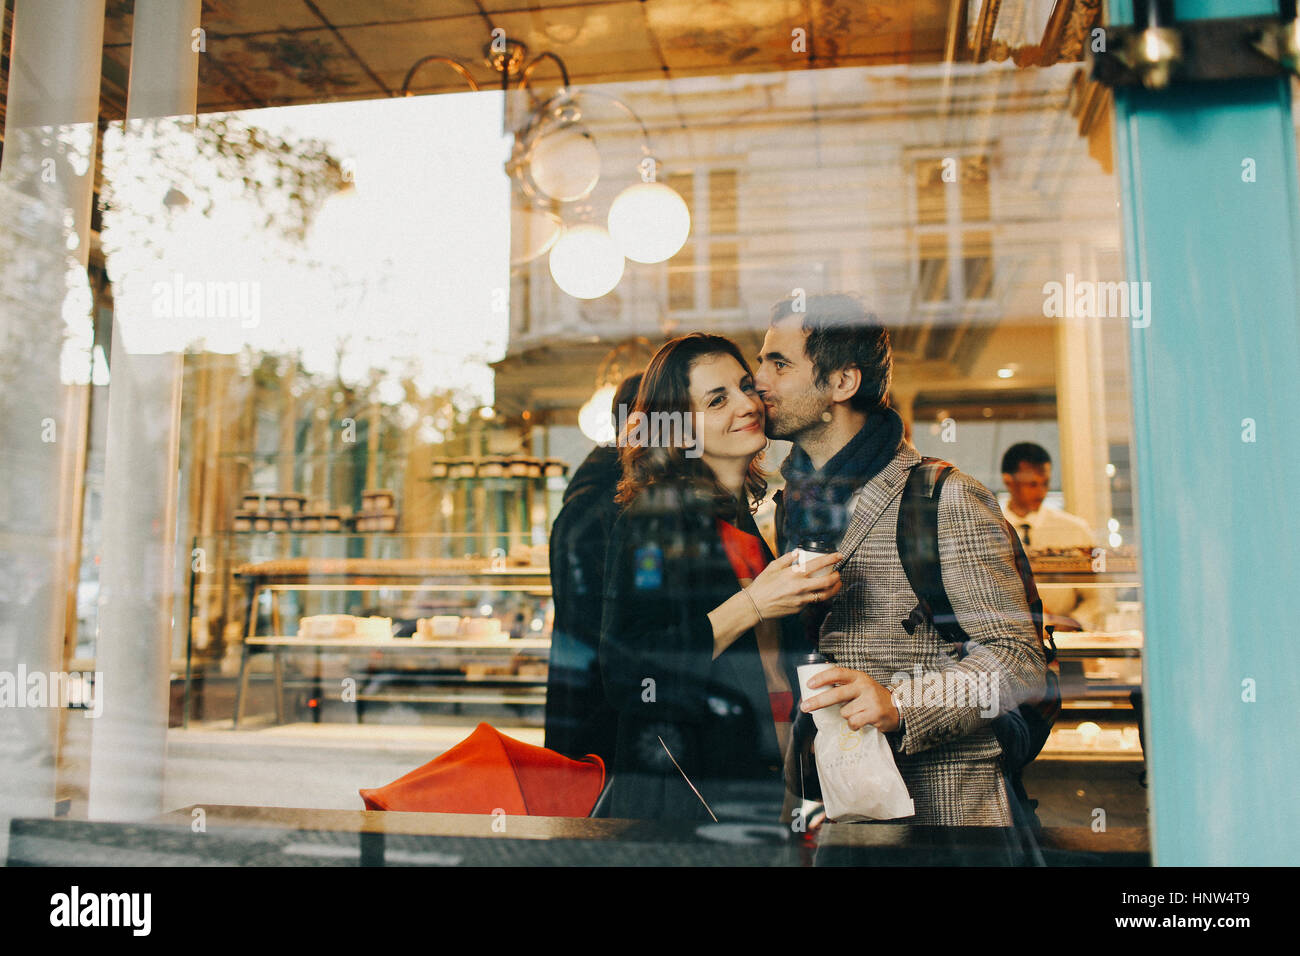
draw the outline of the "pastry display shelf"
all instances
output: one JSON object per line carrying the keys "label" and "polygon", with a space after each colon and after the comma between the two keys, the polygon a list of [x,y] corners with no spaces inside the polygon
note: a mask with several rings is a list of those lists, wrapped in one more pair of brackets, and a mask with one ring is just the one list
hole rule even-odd
{"label": "pastry display shelf", "polygon": [[[1133,692],[1141,690],[1140,673],[1137,664],[1142,654],[1142,637],[1140,633],[1096,634],[1068,632],[1054,636],[1058,650],[1058,659],[1062,665],[1062,684],[1063,710],[1107,710],[1126,711],[1135,719],[1130,698]],[[1117,662],[1108,666],[1105,661]]]}
{"label": "pastry display shelf", "polygon": [[[277,724],[284,721],[284,689],[292,683],[284,677],[283,656],[291,652],[314,651],[318,660],[325,654],[356,654],[371,658],[377,654],[395,653],[403,655],[430,654],[444,657],[499,656],[501,652],[533,652],[544,661],[551,645],[549,637],[512,639],[456,638],[440,639],[339,637],[319,638],[282,635],[248,638],[244,643],[237,686],[233,725],[237,729],[242,718],[250,677],[250,659],[257,654],[272,653],[272,673],[274,684],[275,718]],[[502,688],[497,694],[424,693],[406,694],[380,694],[358,693],[355,699],[359,702],[382,701],[392,703],[451,703],[461,705],[545,705],[544,693],[528,693],[528,689],[545,688],[546,676],[500,674],[492,675],[446,674],[421,676],[421,683],[451,688],[467,685]],[[510,693],[512,687],[519,687],[524,693]],[[373,676],[375,669],[367,665],[366,672]],[[305,682],[319,686],[319,678]]]}
{"label": "pastry display shelf", "polygon": [[479,589],[497,592],[518,592],[540,597],[550,596],[549,572],[547,568],[517,567],[452,568],[433,562],[393,560],[337,559],[315,560],[305,559],[243,566],[235,571],[234,579],[244,587],[245,640],[256,637],[259,597],[265,591],[271,595],[271,630],[279,634],[283,631],[278,594],[288,591],[315,592],[373,592],[396,591],[431,593],[461,593]]}
{"label": "pastry display shelf", "polygon": [[[481,605],[492,605],[498,618],[532,621],[534,627],[548,620],[551,591],[548,568],[526,563],[511,563],[506,554],[494,557],[407,557],[411,549],[452,545],[425,535],[395,539],[401,546],[393,557],[294,556],[234,564],[227,579],[243,594],[235,612],[242,617],[242,637],[234,705],[234,727],[243,719],[251,679],[251,658],[271,654],[276,722],[285,720],[285,685],[304,686],[304,681],[285,681],[285,656],[315,654],[318,676],[323,656],[352,659],[348,670],[372,688],[357,687],[357,708],[371,700],[467,705],[544,706],[545,674],[540,667],[522,675],[510,673],[518,657],[534,658],[544,665],[551,645],[544,626],[515,638],[466,634],[436,638],[341,635],[331,631],[308,632],[312,636],[292,636],[300,617],[310,617],[302,602],[342,609],[362,594],[374,610],[344,616],[385,615],[387,607],[404,608],[397,617],[478,616]],[[392,693],[372,691],[385,683],[393,683]],[[281,614],[281,597],[295,610]],[[472,685],[479,693],[456,693]],[[319,675],[310,685],[321,687]]]}
{"label": "pastry display shelf", "polygon": [[1138,658],[1142,656],[1143,639],[1140,632],[1100,633],[1078,632],[1060,632],[1055,634],[1053,639],[1058,651],[1058,659],[1063,661],[1105,658]]}
{"label": "pastry display shelf", "polygon": [[1142,588],[1141,582],[1132,574],[1110,574],[1078,573],[1069,574],[1035,575],[1035,583],[1041,589],[1045,587],[1070,587],[1076,589],[1102,588],[1109,589]]}
{"label": "pastry display shelf", "polygon": [[1094,737],[1085,737],[1074,729],[1069,728],[1062,730],[1054,729],[1038,759],[1050,761],[1141,763],[1144,757],[1139,741],[1135,738],[1136,730],[1131,734],[1105,730]]}
{"label": "pastry display shelf", "polygon": [[374,695],[358,694],[356,700],[360,702],[381,702],[393,704],[442,704],[498,706],[504,703],[517,706],[535,706],[540,707],[545,705],[545,693],[511,696],[502,694],[488,695],[424,693],[425,694],[394,694]]}
{"label": "pastry display shelf", "polygon": [[[1062,667],[1062,712],[1040,759],[1076,761],[1141,762],[1142,753],[1138,740],[1137,716],[1130,696],[1142,687],[1133,662],[1142,659],[1143,633],[1136,629],[1105,632],[1058,632],[1053,635]],[[1115,570],[1052,570],[1034,567],[1035,583],[1045,596],[1061,589],[1135,591],[1134,602],[1142,589],[1141,575],[1135,558],[1123,559]],[[1077,731],[1080,721],[1103,722],[1102,733],[1082,735]],[[1118,662],[1110,668],[1100,663],[1107,660]]]}
{"label": "pastry display shelf", "polygon": [[1086,683],[1073,684],[1067,681],[1063,681],[1063,695],[1066,699],[1065,703],[1091,702],[1094,698],[1107,700],[1118,697],[1126,698],[1133,691],[1140,689],[1141,684],[1119,680],[1099,680],[1085,679]]}
{"label": "pastry display shelf", "polygon": [[330,648],[346,650],[444,651],[485,649],[496,650],[549,650],[551,643],[550,638],[440,638],[429,640],[406,637],[380,638],[346,637],[307,637],[283,635],[255,637],[245,640],[245,646],[267,648],[283,647],[296,648]]}

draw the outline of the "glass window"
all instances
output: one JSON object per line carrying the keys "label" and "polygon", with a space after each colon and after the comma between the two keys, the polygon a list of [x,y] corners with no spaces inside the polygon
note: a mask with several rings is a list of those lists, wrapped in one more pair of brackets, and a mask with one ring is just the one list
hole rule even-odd
{"label": "glass window", "polygon": [[[25,610],[23,634],[65,635],[64,665],[167,686],[172,705],[161,781],[173,815],[202,805],[315,810],[408,809],[645,821],[682,830],[719,820],[767,833],[778,863],[864,841],[794,774],[799,660],[818,652],[905,697],[952,676],[954,634],[925,616],[897,553],[902,474],[920,454],[957,467],[940,528],[976,579],[941,568],[959,627],[995,661],[963,672],[1017,694],[1046,668],[1007,530],[1024,547],[1060,650],[1061,712],[1022,779],[1004,774],[992,719],[946,697],[933,728],[909,696],[877,732],[834,725],[843,754],[866,742],[918,810],[911,823],[1011,827],[1032,798],[1048,828],[1090,828],[1093,793],[1107,792],[1111,826],[1143,843],[1147,826],[1141,718],[1143,626],[1127,315],[1121,315],[1120,185],[1109,162],[1109,117],[1073,60],[1037,67],[1045,22],[994,29],[997,4],[917,11],[915,28],[898,33],[884,14],[822,13],[813,59],[763,59],[794,25],[747,29],[689,32],[654,3],[629,24],[616,4],[543,5],[535,55],[561,33],[587,53],[533,59],[526,85],[475,59],[480,91],[438,57],[407,77],[413,96],[394,96],[428,34],[461,51],[483,48],[479,18],[393,19],[401,4],[365,4],[370,20],[340,26],[351,53],[308,22],[271,30],[246,2],[203,13],[252,59],[202,71],[196,122],[104,120],[98,140],[86,130],[5,144],[4,293],[60,330],[38,343],[58,377],[0,358],[7,396],[34,393],[69,443],[53,455],[29,435],[5,456],[42,463],[7,488],[4,531],[66,544],[67,568],[42,577],[58,614]],[[395,781],[468,741],[491,753],[500,733],[574,783],[538,798],[452,806],[462,793],[409,791]],[[797,548],[806,562],[859,532],[873,536],[842,573],[848,587],[795,612],[756,583],[769,562]],[[88,819],[93,781],[85,760],[95,729],[73,721],[72,737],[49,748],[67,813]],[[61,217],[91,199],[40,179],[45,152],[100,184],[93,223]],[[978,783],[939,808],[925,760],[957,735],[946,768]],[[134,584],[130,628],[112,617],[103,562]],[[812,466],[858,439],[871,447],[847,465],[846,490]],[[367,754],[354,765],[305,758],[300,773],[268,772],[311,747]],[[660,351],[693,331],[713,336],[702,361]],[[127,632],[166,646],[148,662],[120,654]],[[120,3],[111,5],[112,61],[130,47]],[[15,582],[36,575],[30,554],[1,550]],[[827,397],[856,369],[872,400]],[[1056,18],[1056,38],[1078,44],[1088,25]],[[7,335],[45,328],[11,306]],[[608,50],[581,30],[617,21]],[[672,373],[633,382],[657,357]],[[611,861],[634,825],[616,825]],[[108,396],[137,405],[110,418]]]}

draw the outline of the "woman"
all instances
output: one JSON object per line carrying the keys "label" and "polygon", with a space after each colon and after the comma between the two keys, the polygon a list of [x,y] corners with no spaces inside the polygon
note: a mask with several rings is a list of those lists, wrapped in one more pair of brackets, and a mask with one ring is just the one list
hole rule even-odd
{"label": "woman", "polygon": [[840,588],[839,574],[811,575],[840,559],[834,553],[809,562],[803,573],[792,566],[793,554],[774,560],[751,516],[766,492],[766,483],[757,462],[766,445],[764,406],[754,390],[751,372],[738,348],[724,337],[695,333],[667,342],[649,363],[620,441],[623,472],[617,500],[623,508],[608,542],[600,650],[602,682],[619,719],[609,816],[695,820],[754,817],[745,810],[756,803],[770,820],[783,812],[782,752],[797,683],[790,655],[800,638],[794,615],[808,603],[830,599]]}

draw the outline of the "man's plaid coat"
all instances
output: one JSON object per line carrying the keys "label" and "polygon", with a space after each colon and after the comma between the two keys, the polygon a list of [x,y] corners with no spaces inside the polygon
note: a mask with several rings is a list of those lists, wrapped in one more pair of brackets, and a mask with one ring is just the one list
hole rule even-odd
{"label": "man's plaid coat", "polygon": [[[883,685],[896,690],[902,702],[903,732],[888,735],[895,748],[897,764],[915,804],[915,815],[906,822],[942,825],[1011,825],[1012,819],[1002,771],[1001,749],[991,727],[992,687],[996,685],[996,704],[1002,713],[1042,690],[1046,664],[993,493],[971,477],[954,469],[943,486],[938,513],[942,578],[960,625],[971,638],[959,663],[957,648],[928,623],[919,623],[910,635],[902,623],[917,604],[897,552],[896,535],[901,497],[910,469],[921,457],[905,440],[892,460],[858,492],[852,517],[837,550],[846,557],[838,567],[845,584],[821,627],[820,648],[843,666],[865,672]],[[987,689],[982,700],[975,690]]]}

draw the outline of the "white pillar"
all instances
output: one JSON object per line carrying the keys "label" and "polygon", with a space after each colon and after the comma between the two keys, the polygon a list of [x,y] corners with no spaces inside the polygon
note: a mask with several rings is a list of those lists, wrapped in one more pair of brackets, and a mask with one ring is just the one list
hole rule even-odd
{"label": "white pillar", "polygon": [[81,0],[17,0],[14,14],[3,160],[0,170],[0,717],[0,860],[7,852],[9,818],[22,815],[51,816],[54,810],[57,748],[58,688],[51,700],[45,676],[29,682],[27,676],[62,671],[73,504],[69,490],[77,477],[64,471],[77,459],[73,391],[88,384],[91,327],[89,287],[86,276],[104,11],[103,4]]}
{"label": "white pillar", "polygon": [[[96,661],[108,691],[92,737],[89,815],[97,819],[141,819],[163,811],[164,761],[169,710],[172,615],[189,615],[174,593],[182,358],[176,350],[157,351],[144,336],[124,334],[123,326],[135,317],[118,313],[114,318],[104,494],[106,505]],[[198,54],[193,31],[199,27],[201,0],[135,0],[126,135],[153,118],[176,117],[175,133],[184,136],[196,108]]]}
{"label": "white pillar", "polygon": [[[1100,322],[1105,320],[1093,317],[1063,317],[1057,320],[1056,335],[1057,409],[1061,460],[1053,463],[1054,470],[1060,474],[1066,510],[1084,519],[1093,531],[1095,545],[1106,545],[1106,524],[1110,514],[1110,491],[1105,466],[1109,459],[1106,410],[1106,381]],[[1094,261],[1084,256],[1078,246],[1070,246],[1062,259],[1072,266],[1076,281],[1095,281],[1099,279]]]}

